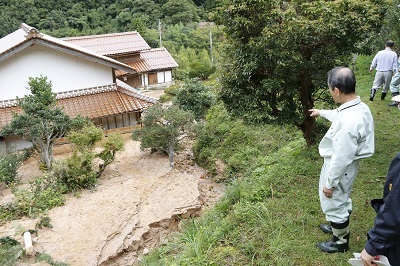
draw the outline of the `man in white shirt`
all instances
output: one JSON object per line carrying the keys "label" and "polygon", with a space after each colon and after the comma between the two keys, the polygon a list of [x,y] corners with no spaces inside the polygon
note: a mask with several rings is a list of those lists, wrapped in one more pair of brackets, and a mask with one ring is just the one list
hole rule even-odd
{"label": "man in white shirt", "polygon": [[322,116],[332,122],[331,126],[319,144],[319,153],[324,159],[324,163],[321,170],[319,185],[319,194],[321,207],[327,221],[330,222],[330,229],[333,235],[332,240],[316,244],[322,251],[330,253],[347,251],[349,248],[349,241],[350,233],[349,220],[352,209],[352,203],[350,195],[353,184],[357,174],[360,159],[372,156],[375,150],[374,143],[374,124],[372,115],[368,106],[362,102],[355,92],[356,82],[355,75],[351,69],[344,67],[337,67],[328,72],[328,85],[331,95],[335,101],[341,105],[336,110],[329,110],[309,109],[312,117]]}
{"label": "man in white shirt", "polygon": [[384,100],[387,94],[391,81],[393,75],[396,71],[398,67],[397,58],[397,54],[391,49],[394,47],[394,43],[392,40],[388,40],[385,45],[385,49],[378,52],[375,56],[371,64],[370,68],[370,72],[376,69],[375,77],[370,93],[370,101],[374,101],[373,100],[378,89],[383,85],[384,85],[382,90],[381,99]]}
{"label": "man in white shirt", "polygon": [[[392,98],[399,95],[400,75],[400,69],[398,68],[395,73],[391,80],[390,86],[390,90],[392,94]],[[392,100],[392,102],[387,105],[391,106],[395,107],[398,106],[398,102]],[[399,62],[398,60],[398,64],[399,66]]]}

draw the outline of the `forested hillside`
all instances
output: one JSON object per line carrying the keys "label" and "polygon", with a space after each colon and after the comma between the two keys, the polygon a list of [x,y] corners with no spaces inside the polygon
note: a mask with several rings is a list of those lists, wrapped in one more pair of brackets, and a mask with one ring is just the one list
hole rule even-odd
{"label": "forested hillside", "polygon": [[196,22],[203,20],[207,20],[209,12],[213,10],[216,6],[215,1],[207,0],[200,0],[196,1],[188,0],[119,0],[115,1],[105,0],[86,0],[88,1],[76,0],[57,1],[51,0],[36,1],[34,0],[13,0],[9,1],[1,0],[0,5],[1,9],[0,14],[0,22],[2,26],[0,30],[0,38],[17,28],[21,21],[46,31],[52,35],[58,37],[95,34],[120,31],[139,30],[145,27],[148,28],[157,27],[159,19],[168,25],[183,23]]}

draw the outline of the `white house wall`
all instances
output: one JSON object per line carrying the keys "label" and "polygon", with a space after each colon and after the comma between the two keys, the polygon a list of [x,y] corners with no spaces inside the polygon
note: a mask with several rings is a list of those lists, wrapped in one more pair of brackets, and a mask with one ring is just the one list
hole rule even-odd
{"label": "white house wall", "polygon": [[171,82],[172,80],[172,71],[170,70],[166,71],[165,70],[164,75],[165,79],[164,82]]}
{"label": "white house wall", "polygon": [[164,83],[165,81],[164,73],[162,70],[161,72],[157,72],[157,83]]}
{"label": "white house wall", "polygon": [[22,97],[30,92],[26,89],[29,77],[38,77],[41,75],[46,76],[52,83],[54,92],[60,92],[111,84],[113,82],[112,69],[108,66],[103,65],[75,56],[46,47],[39,44],[35,44],[10,57],[5,60],[0,62],[0,100],[6,100],[13,99],[17,96]]}
{"label": "white house wall", "polygon": [[157,72],[157,80],[159,84],[162,83],[167,83],[172,81],[172,71],[170,70],[166,70],[168,71],[163,71]]}
{"label": "white house wall", "polygon": [[142,77],[142,85],[146,86],[147,85],[149,84],[148,79],[148,74],[143,74]]}

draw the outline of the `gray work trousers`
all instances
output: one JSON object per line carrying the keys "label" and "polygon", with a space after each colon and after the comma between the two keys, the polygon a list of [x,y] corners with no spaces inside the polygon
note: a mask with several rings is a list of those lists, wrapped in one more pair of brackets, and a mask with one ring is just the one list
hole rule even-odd
{"label": "gray work trousers", "polygon": [[340,179],[338,186],[334,190],[331,198],[326,197],[323,192],[323,188],[326,184],[329,174],[330,158],[324,158],[324,163],[322,167],[320,175],[319,188],[319,193],[321,208],[326,217],[326,221],[337,223],[344,223],[349,219],[349,214],[352,210],[352,201],[350,195],[353,184],[358,172],[359,161],[354,161],[349,165],[347,166],[346,170]]}
{"label": "gray work trousers", "polygon": [[392,77],[393,72],[391,70],[389,71],[378,71],[376,72],[372,88],[372,90],[376,90],[376,91],[383,85],[382,93],[387,93],[389,89]]}

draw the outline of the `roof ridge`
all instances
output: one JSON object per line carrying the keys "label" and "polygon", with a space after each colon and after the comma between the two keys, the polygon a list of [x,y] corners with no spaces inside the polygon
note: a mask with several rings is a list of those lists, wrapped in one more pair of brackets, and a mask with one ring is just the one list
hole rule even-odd
{"label": "roof ridge", "polygon": [[132,31],[128,32],[124,32],[110,33],[94,35],[90,35],[78,36],[69,37],[59,38],[65,41],[71,40],[84,39],[93,39],[102,38],[108,36],[128,35],[131,34],[139,34],[140,36],[140,33],[136,31]]}
{"label": "roof ridge", "polygon": [[20,28],[26,32],[27,34],[32,28],[34,28],[25,23],[21,23]]}

